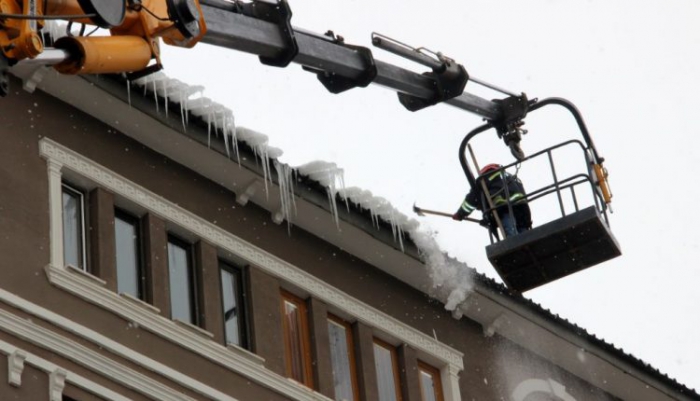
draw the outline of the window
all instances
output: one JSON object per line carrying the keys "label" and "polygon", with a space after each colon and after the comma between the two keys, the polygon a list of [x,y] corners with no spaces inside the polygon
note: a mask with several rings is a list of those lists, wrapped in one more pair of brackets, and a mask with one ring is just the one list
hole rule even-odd
{"label": "window", "polygon": [[374,350],[375,364],[379,390],[379,401],[401,401],[400,383],[398,373],[398,366],[396,349],[388,343],[375,338],[374,341]]}
{"label": "window", "polygon": [[353,346],[351,326],[346,322],[332,315],[328,317],[328,326],[330,345],[332,367],[332,371],[334,380],[335,396],[335,401],[354,401],[358,399],[358,393],[355,362],[353,352],[354,348]]}
{"label": "window", "polygon": [[195,297],[195,287],[191,245],[186,243],[171,236],[168,240],[168,254],[169,280],[171,307],[171,318],[193,324],[197,324],[197,315]]}
{"label": "window", "polygon": [[421,361],[418,361],[420,389],[421,388],[422,401],[443,401],[442,389],[439,370]]}
{"label": "window", "polygon": [[286,374],[291,378],[311,388],[313,387],[311,350],[310,344],[307,311],[307,306],[303,300],[293,295],[286,292],[282,292],[282,307],[283,327],[285,346]]}
{"label": "window", "polygon": [[245,348],[247,347],[247,329],[245,311],[243,276],[241,269],[236,268],[220,261],[220,268],[222,292],[222,300],[226,343],[230,343]]}
{"label": "window", "polygon": [[64,265],[72,265],[86,271],[85,220],[85,198],[82,192],[64,183],[62,186],[62,203],[63,225],[63,239],[64,261]]}
{"label": "window", "polygon": [[121,211],[115,210],[115,233],[116,268],[117,272],[117,291],[120,293],[126,293],[140,299],[144,299],[144,288],[141,259],[139,227],[139,223],[138,219]]}

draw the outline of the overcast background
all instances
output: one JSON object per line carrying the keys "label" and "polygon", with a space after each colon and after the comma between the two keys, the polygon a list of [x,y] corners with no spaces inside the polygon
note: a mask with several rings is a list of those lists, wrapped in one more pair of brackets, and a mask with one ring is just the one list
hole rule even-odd
{"label": "overcast background", "polygon": [[[700,301],[698,261],[700,254],[698,199],[698,113],[700,85],[700,2],[695,0],[577,1],[535,0],[525,1],[291,0],[294,26],[322,33],[331,28],[349,43],[371,47],[370,33],[375,31],[413,45],[440,51],[462,63],[472,76],[533,98],[557,96],[572,100],[582,112],[601,155],[605,157],[614,196],[611,227],[622,248],[624,256],[524,294],[537,303],[650,364],[689,387],[700,390]],[[199,44],[194,50],[164,48],[165,72],[171,77],[206,87],[205,95],[233,109],[237,123],[269,135],[270,144],[285,151],[280,160],[294,166],[317,160],[333,161],[345,170],[345,186],[357,186],[384,197],[405,214],[411,216],[413,202],[424,208],[455,212],[468,186],[458,160],[458,146],[466,133],[481,123],[481,117],[443,104],[413,114],[402,108],[392,91],[376,86],[332,96],[313,76],[294,64],[283,70],[261,65],[253,55]],[[500,281],[485,256],[487,232],[476,225],[444,218],[416,216],[424,227],[432,229],[444,250],[486,275]],[[564,112],[544,109],[527,119],[530,131],[522,144],[527,153],[577,135],[574,122]],[[480,163],[513,161],[491,130],[477,153]],[[421,72],[426,69],[376,49],[374,57]],[[490,99],[504,96],[468,83],[467,91]],[[523,180],[549,172],[523,168]],[[536,224],[543,222],[543,213],[533,216]]]}

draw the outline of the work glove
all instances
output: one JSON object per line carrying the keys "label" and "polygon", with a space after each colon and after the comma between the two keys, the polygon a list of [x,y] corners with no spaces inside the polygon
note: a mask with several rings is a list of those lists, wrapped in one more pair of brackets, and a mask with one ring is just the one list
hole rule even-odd
{"label": "work glove", "polygon": [[452,219],[458,221],[463,221],[466,216],[464,214],[461,209],[460,209],[452,215]]}

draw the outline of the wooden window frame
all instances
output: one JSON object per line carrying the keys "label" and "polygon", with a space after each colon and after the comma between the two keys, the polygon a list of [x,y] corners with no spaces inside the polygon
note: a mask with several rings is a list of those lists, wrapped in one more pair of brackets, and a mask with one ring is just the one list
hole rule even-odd
{"label": "wooden window frame", "polygon": [[346,334],[346,340],[348,352],[348,356],[350,365],[351,380],[351,384],[353,391],[354,401],[359,401],[359,393],[360,391],[358,382],[357,367],[355,359],[355,350],[354,345],[352,325],[339,317],[329,313],[327,319],[331,322],[343,327],[344,327]]}
{"label": "wooden window frame", "polygon": [[[115,206],[114,213],[115,220],[119,219],[133,225],[137,236],[136,240],[137,266],[138,285],[137,289],[138,291],[137,298],[141,300],[146,301],[147,286],[145,266],[145,260],[143,252],[144,248],[143,239],[144,241],[144,234],[142,230],[142,224],[141,219],[130,213]],[[116,264],[116,258],[118,251],[115,243],[115,272],[118,277],[118,267]],[[115,232],[115,241],[116,243],[116,230]],[[116,220],[115,222],[115,231],[116,229]]]}
{"label": "wooden window frame", "polygon": [[[184,249],[187,254],[187,259],[189,264],[188,275],[190,291],[191,319],[192,319],[191,324],[199,327],[200,321],[199,317],[198,294],[198,290],[197,275],[195,271],[196,265],[194,255],[194,245],[171,233],[167,233],[166,251],[167,253],[167,246],[171,243]],[[168,285],[169,293],[168,295],[171,309],[170,314],[172,319],[172,288],[170,288],[170,277],[168,277]],[[168,275],[170,275],[170,261],[168,257],[167,263]]]}
{"label": "wooden window frame", "polygon": [[[61,181],[61,209],[63,215],[63,196],[65,192],[72,196],[76,196],[79,200],[80,204],[80,242],[81,246],[80,255],[82,266],[74,266],[83,271],[88,272],[88,259],[87,220],[87,194],[85,191],[74,185],[65,181]],[[64,252],[64,259],[62,262],[65,266],[65,226],[62,233],[63,241],[62,245]],[[62,217],[62,225],[64,221],[65,217]]]}
{"label": "wooden window frame", "polygon": [[[238,319],[240,329],[238,334],[241,338],[241,343],[235,345],[245,349],[250,349],[250,326],[248,320],[248,309],[246,285],[245,284],[247,281],[245,269],[228,262],[220,259],[218,263],[219,267],[219,276],[223,270],[237,277],[236,294],[236,300],[239,308]],[[224,336],[224,340],[228,343],[226,335],[226,323],[224,306],[223,301],[223,281],[221,287],[221,310],[223,322]]]}
{"label": "wooden window frame", "polygon": [[437,401],[444,401],[444,395],[441,378],[440,370],[418,359],[418,365],[419,383],[421,390],[421,398],[422,400],[423,388],[423,383],[421,375],[423,372],[431,376],[434,384],[435,394]]}
{"label": "wooden window frame", "polygon": [[400,376],[398,354],[396,347],[391,344],[376,337],[373,337],[373,344],[377,345],[390,351],[392,363],[394,382],[395,387],[397,396],[397,401],[402,401],[404,397],[403,398]]}
{"label": "wooden window frame", "polygon": [[289,302],[297,307],[300,315],[302,359],[303,363],[304,380],[300,383],[312,389],[314,385],[313,374],[313,365],[308,312],[308,308],[306,301],[282,289],[281,294],[281,304],[280,302],[285,353],[285,370],[287,377],[292,378],[292,359],[290,343],[289,330],[286,317],[285,302]]}

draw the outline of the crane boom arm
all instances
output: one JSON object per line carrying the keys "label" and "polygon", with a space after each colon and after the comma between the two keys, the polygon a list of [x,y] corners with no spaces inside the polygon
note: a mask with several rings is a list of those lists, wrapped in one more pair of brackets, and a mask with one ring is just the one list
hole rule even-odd
{"label": "crane boom arm", "polygon": [[[8,94],[6,74],[8,67],[18,62],[29,62],[51,65],[61,73],[72,74],[130,73],[132,78],[150,74],[161,68],[159,40],[171,45],[191,47],[200,42],[257,55],[264,64],[283,67],[293,62],[316,74],[325,87],[335,93],[373,83],[396,91],[402,104],[409,110],[414,111],[442,102],[476,114],[490,121],[508,121],[509,109],[498,101],[488,100],[463,91],[470,78],[465,68],[442,54],[414,48],[378,34],[373,34],[372,41],[375,46],[430,67],[432,71],[421,74],[376,59],[368,48],[346,44],[343,38],[330,32],[324,36],[291,26],[291,8],[286,0],[134,0],[45,0],[40,7],[29,7],[35,0],[0,0],[0,92],[0,96]],[[63,19],[110,29],[111,36],[70,35],[59,39],[46,49],[39,35],[44,19]],[[43,52],[55,55],[47,58]]]}
{"label": "crane boom arm", "polygon": [[[286,45],[280,26],[276,24],[238,13],[228,8],[231,3],[209,0],[201,0],[201,6],[207,25],[207,32],[201,41],[216,46],[228,48],[266,57],[273,57],[283,51]],[[293,62],[309,67],[320,69],[353,79],[362,74],[364,70],[362,58],[358,52],[313,34],[295,28],[295,35],[299,49],[298,53]],[[376,59],[377,75],[373,83],[387,87],[396,91],[422,98],[429,98],[434,92],[434,81],[428,77]],[[496,120],[500,114],[500,107],[496,103],[465,92],[460,95],[445,102],[479,115],[489,120]]]}

